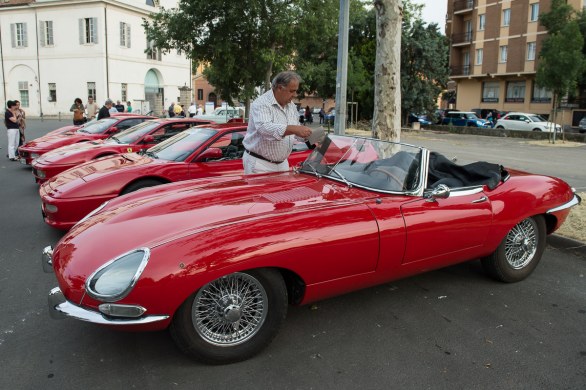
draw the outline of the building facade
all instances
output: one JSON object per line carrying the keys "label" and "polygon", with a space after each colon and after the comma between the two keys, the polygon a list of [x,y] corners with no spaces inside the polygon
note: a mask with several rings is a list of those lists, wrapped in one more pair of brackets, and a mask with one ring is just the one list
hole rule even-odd
{"label": "building facade", "polygon": [[161,6],[168,8],[176,7],[177,1],[153,0],[79,0],[75,1],[55,0],[0,0],[0,103],[4,106],[8,100],[19,99],[28,116],[67,116],[75,98],[80,97],[85,104],[90,96],[101,106],[106,99],[131,101],[134,108],[144,113],[151,111],[159,115],[170,103],[180,101],[180,87],[190,86],[191,78],[190,62],[186,57],[174,51],[165,55],[148,43],[141,22]]}
{"label": "building facade", "polygon": [[[552,96],[551,92],[535,84],[539,52],[548,31],[539,23],[539,14],[551,11],[551,0],[448,0],[446,27],[446,35],[451,39],[450,54],[451,79],[456,83],[456,109],[467,111],[477,109],[530,112],[548,116],[552,109]],[[566,105],[557,121],[572,125],[573,109]],[[584,0],[567,0],[575,9],[582,9]]]}

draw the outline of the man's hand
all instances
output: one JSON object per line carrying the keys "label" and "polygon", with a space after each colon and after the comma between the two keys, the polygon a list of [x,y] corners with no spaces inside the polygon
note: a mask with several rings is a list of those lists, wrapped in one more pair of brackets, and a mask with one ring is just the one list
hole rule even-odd
{"label": "man's hand", "polygon": [[308,127],[300,125],[288,125],[284,134],[285,136],[290,135],[295,135],[301,138],[307,139],[311,134],[312,130]]}

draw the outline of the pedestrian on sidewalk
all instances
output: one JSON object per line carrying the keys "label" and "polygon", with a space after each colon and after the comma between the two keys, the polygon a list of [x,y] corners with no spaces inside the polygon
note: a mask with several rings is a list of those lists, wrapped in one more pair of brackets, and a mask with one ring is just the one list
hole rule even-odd
{"label": "pedestrian on sidewalk", "polygon": [[5,112],[5,125],[7,129],[8,145],[8,158],[12,161],[18,161],[18,158],[16,157],[19,140],[18,133],[19,135],[19,127],[17,119],[17,106],[15,102],[10,99],[7,103],[7,109]]}

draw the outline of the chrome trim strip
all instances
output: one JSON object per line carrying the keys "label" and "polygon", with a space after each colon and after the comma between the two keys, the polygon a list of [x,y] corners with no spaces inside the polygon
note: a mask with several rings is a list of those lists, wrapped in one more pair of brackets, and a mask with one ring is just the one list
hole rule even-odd
{"label": "chrome trim strip", "polygon": [[59,287],[51,289],[48,297],[49,313],[52,318],[57,319],[72,318],[83,321],[103,325],[120,325],[124,326],[131,325],[139,325],[152,323],[168,319],[169,315],[155,315],[129,319],[121,318],[108,318],[100,313],[83,308],[72,303],[66,300]]}
{"label": "chrome trim strip", "polygon": [[565,209],[570,208],[581,203],[581,198],[577,195],[575,193],[573,199],[566,203],[560,206],[551,209],[545,212],[549,214],[557,212]]}
{"label": "chrome trim strip", "polygon": [[41,257],[42,268],[45,273],[52,273],[53,271],[52,259],[53,253],[53,248],[50,246],[48,246],[43,249]]}
{"label": "chrome trim strip", "polygon": [[467,196],[476,194],[484,192],[483,191],[483,186],[481,185],[482,186],[466,187],[460,187],[455,189],[451,189],[450,196],[450,197]]}

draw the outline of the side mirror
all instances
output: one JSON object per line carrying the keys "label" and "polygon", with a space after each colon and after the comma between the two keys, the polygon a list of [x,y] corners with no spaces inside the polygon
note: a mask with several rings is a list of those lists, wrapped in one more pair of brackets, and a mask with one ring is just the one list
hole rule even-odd
{"label": "side mirror", "polygon": [[202,152],[196,159],[195,161],[198,162],[204,162],[212,160],[217,160],[222,158],[223,157],[223,153],[221,149],[219,148],[211,147]]}
{"label": "side mirror", "polygon": [[449,197],[450,193],[450,188],[444,184],[440,184],[434,189],[429,194],[429,196],[427,200],[428,202],[432,202],[436,200],[437,199],[445,199]]}
{"label": "side mirror", "polygon": [[530,120],[528,119],[523,120],[527,123],[530,123]]}
{"label": "side mirror", "polygon": [[143,139],[143,143],[153,143],[155,140],[154,136],[150,134],[146,135],[145,135]]}
{"label": "side mirror", "polygon": [[107,130],[108,135],[109,134],[113,134],[118,132],[120,130],[116,127],[112,127]]}

